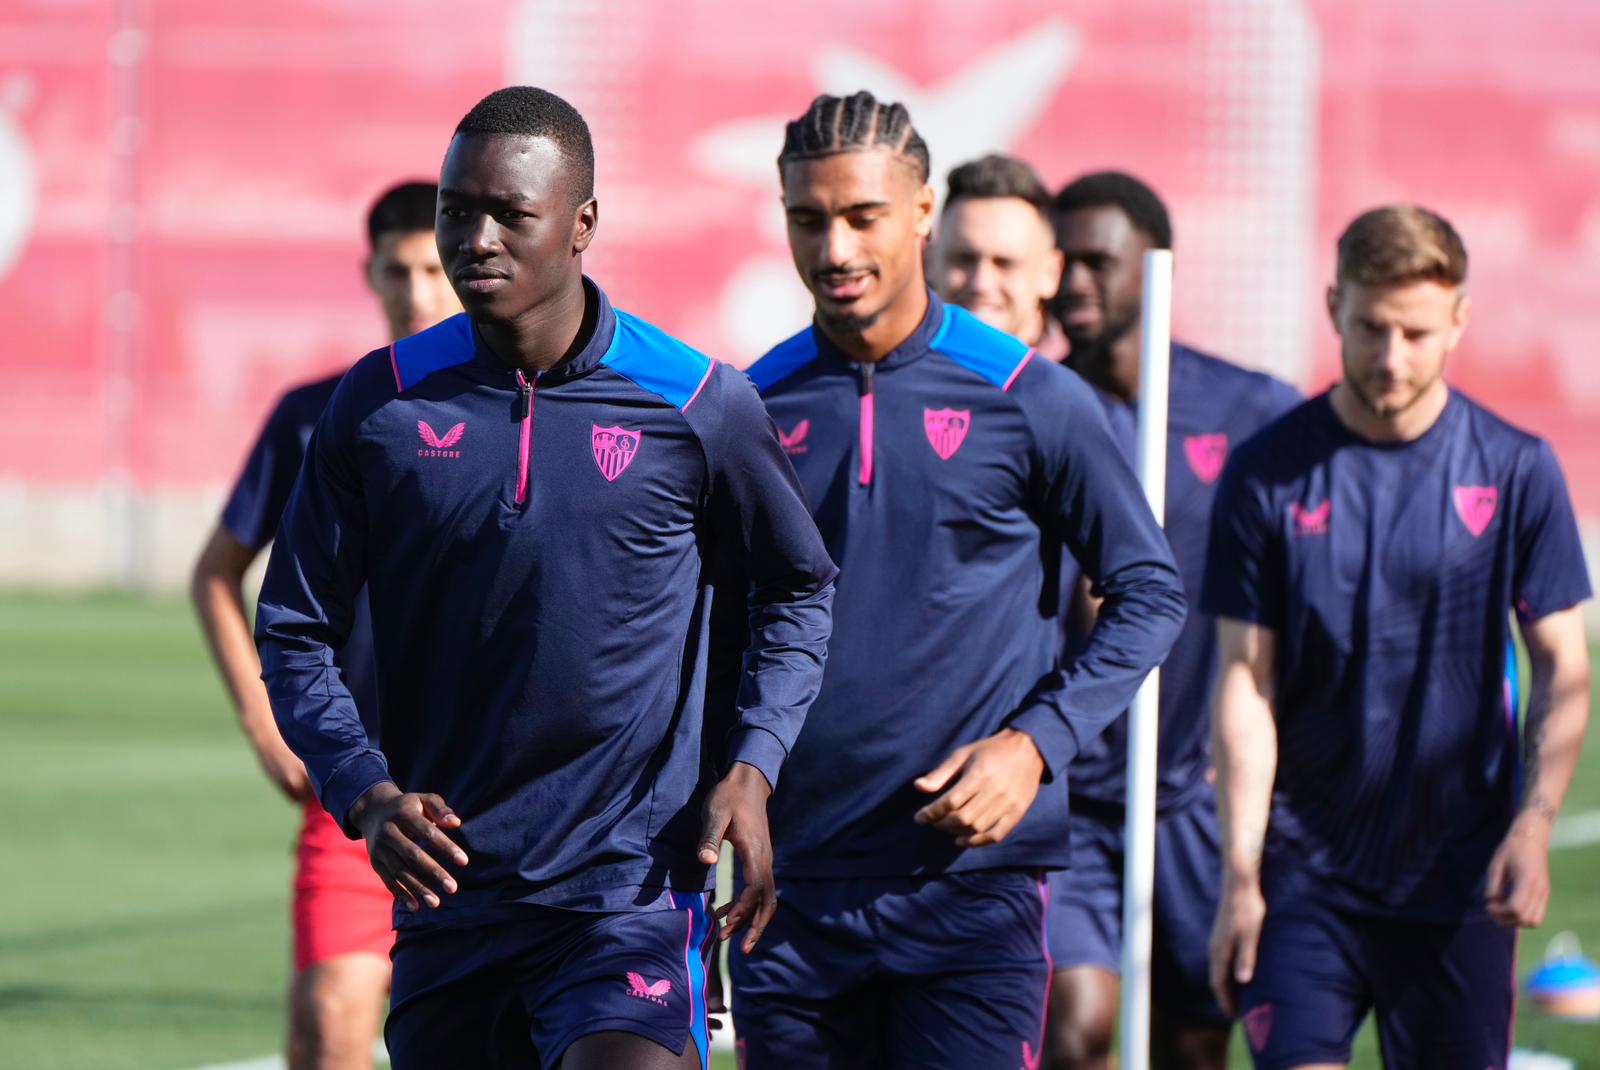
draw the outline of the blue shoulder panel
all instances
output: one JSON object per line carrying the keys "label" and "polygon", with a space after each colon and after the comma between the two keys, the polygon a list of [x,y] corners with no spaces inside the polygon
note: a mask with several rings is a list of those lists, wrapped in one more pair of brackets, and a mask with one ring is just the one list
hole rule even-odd
{"label": "blue shoulder panel", "polygon": [[628,313],[616,311],[617,326],[610,346],[599,362],[645,389],[656,394],[681,411],[686,410],[697,396],[714,369],[714,361],[652,325]]}
{"label": "blue shoulder panel", "polygon": [[931,348],[1003,389],[1008,388],[1020,368],[1032,351],[1030,347],[1014,337],[984,323],[960,307],[946,304],[943,323],[930,344]]}
{"label": "blue shoulder panel", "polygon": [[819,356],[812,328],[808,327],[776,346],[747,369],[746,373],[760,392],[764,391],[793,374]]}
{"label": "blue shoulder panel", "polygon": [[394,343],[390,350],[397,387],[400,393],[413,387],[423,379],[436,372],[471,360],[475,350],[470,318],[462,312],[432,327]]}

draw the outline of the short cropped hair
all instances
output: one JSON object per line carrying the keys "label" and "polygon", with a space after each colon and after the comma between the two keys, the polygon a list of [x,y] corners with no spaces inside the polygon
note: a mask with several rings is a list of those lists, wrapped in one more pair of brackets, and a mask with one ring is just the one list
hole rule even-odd
{"label": "short cropped hair", "polygon": [[572,173],[574,203],[579,204],[593,196],[594,180],[594,151],[590,131],[581,114],[564,99],[543,89],[529,86],[510,86],[492,92],[477,103],[458,123],[454,134],[508,135],[547,138],[554,143]]}
{"label": "short cropped hair", "polygon": [[1052,207],[1057,217],[1076,210],[1103,207],[1115,207],[1122,211],[1132,225],[1158,249],[1172,249],[1173,233],[1167,209],[1158,195],[1146,184],[1130,174],[1116,171],[1105,171],[1086,174],[1072,181],[1057,194]]}
{"label": "short cropped hair", "polygon": [[784,144],[777,161],[781,174],[785,165],[792,161],[820,158],[850,151],[865,151],[884,146],[911,165],[920,182],[926,182],[930,171],[930,160],[926,143],[914,127],[904,103],[881,103],[870,92],[862,90],[847,98],[823,94],[815,98],[801,117],[787,124]]}
{"label": "short cropped hair", "polygon": [[991,154],[957,166],[948,176],[948,191],[945,203],[946,209],[963,199],[1017,198],[1031,204],[1044,218],[1049,219],[1051,198],[1047,188],[1032,167],[1021,159],[995,154]]}
{"label": "short cropped hair", "polygon": [[370,208],[367,218],[367,230],[370,248],[375,250],[382,235],[393,233],[407,234],[422,231],[433,232],[438,190],[437,183],[418,181],[396,184],[380,195]]}
{"label": "short cropped hair", "polygon": [[1395,204],[1367,210],[1350,223],[1338,240],[1337,281],[1366,285],[1399,285],[1429,281],[1457,288],[1467,280],[1468,258],[1463,241],[1449,222],[1436,213],[1414,204]]}

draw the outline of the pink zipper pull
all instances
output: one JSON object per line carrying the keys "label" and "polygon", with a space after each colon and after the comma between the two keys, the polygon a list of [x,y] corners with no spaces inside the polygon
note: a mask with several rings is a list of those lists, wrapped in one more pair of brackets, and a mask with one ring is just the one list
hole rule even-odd
{"label": "pink zipper pull", "polygon": [[518,476],[515,498],[515,504],[520,506],[526,503],[528,495],[529,469],[531,438],[531,419],[536,381],[531,383],[520,369],[515,372],[518,386],[518,414],[521,421],[519,449]]}
{"label": "pink zipper pull", "polygon": [[870,363],[862,363],[860,367],[861,376],[859,388],[860,394],[859,448],[860,460],[858,483],[866,487],[872,483],[875,408],[873,383],[874,379],[874,366]]}

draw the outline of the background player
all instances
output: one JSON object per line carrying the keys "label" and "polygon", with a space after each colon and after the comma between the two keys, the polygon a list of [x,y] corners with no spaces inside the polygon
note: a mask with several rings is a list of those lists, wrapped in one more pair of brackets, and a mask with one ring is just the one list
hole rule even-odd
{"label": "background player", "polygon": [[[244,608],[243,576],[272,538],[301,465],[310,432],[343,373],[289,391],[273,410],[195,567],[191,592],[204,630],[245,733],[269,777],[285,795],[304,808],[296,855],[293,913],[294,970],[289,991],[288,1061],[291,1067],[343,1068],[368,1065],[388,988],[392,897],[372,872],[362,845],[346,839],[312,794],[303,764],[284,744],[273,719]],[[442,268],[432,232],[437,185],[411,182],[386,191],[373,205],[366,221],[371,254],[363,267],[367,284],[379,300],[392,340],[404,337],[461,311]],[[376,729],[370,634],[363,606],[338,659],[366,723]]]}
{"label": "background player", "polygon": [[[748,886],[725,910],[724,937],[749,924],[745,948],[753,947],[775,906],[765,802],[822,677],[834,572],[759,398],[746,378],[613,307],[581,267],[599,219],[589,127],[565,100],[533,87],[509,87],[486,96],[459,123],[442,166],[436,232],[442,261],[468,313],[362,359],[343,380],[320,421],[264,581],[257,632],[276,719],[330,813],[365,839],[372,865],[398,898],[392,1005],[384,1036],[396,1066],[704,1067],[707,1051],[702,946],[713,934],[704,894],[724,836],[737,847]],[[711,575],[730,556],[746,573],[748,658],[719,781],[702,775],[701,729]],[[372,604],[382,722],[381,750],[361,726],[346,689],[325,671],[329,649],[344,642],[356,592],[365,581]]]}
{"label": "background player", "polygon": [[943,300],[961,306],[985,322],[1032,345],[1041,356],[1060,362],[1068,347],[1060,325],[1046,313],[1046,303],[1056,295],[1061,279],[1063,261],[1051,228],[1049,192],[1032,168],[1020,159],[991,155],[958,166],[949,173],[948,190],[929,266],[929,282]]}
{"label": "background player", "polygon": [[[751,366],[842,576],[825,684],[770,808],[782,899],[761,955],[732,953],[735,1022],[752,1068],[830,1065],[1003,1068],[1037,1064],[1050,968],[1043,940],[1043,869],[1066,864],[1066,793],[1060,780],[1074,754],[1123,707],[1178,633],[1184,602],[1168,549],[1089,389],[1074,375],[928,291],[921,250],[934,218],[927,152],[904,107],[863,94],[819,97],[787,130],[779,165],[793,262],[816,301],[815,323]],[[1063,542],[1094,577],[1106,603],[1074,665],[1056,670],[1057,563]]]}
{"label": "background player", "polygon": [[[1215,624],[1193,607],[1161,675],[1158,760],[1152,1060],[1159,1067],[1225,1067],[1231,1020],[1216,1004],[1208,985],[1207,941],[1221,883],[1219,846],[1207,743],[1216,655]],[[1045,1065],[1054,1070],[1108,1066],[1119,1001],[1128,722],[1124,716],[1084,747],[1070,768],[1072,866],[1051,874],[1050,948],[1057,972],[1051,989]],[[1072,346],[1067,363],[1093,386],[1122,455],[1132,464],[1136,448],[1144,252],[1173,246],[1167,207],[1146,184],[1122,172],[1084,174],[1066,186],[1054,200],[1055,229],[1066,265],[1056,306]],[[1301,400],[1296,391],[1279,381],[1175,343],[1171,350],[1165,531],[1192,607],[1199,600],[1212,499],[1228,451]],[[1083,636],[1083,612],[1067,619],[1064,653],[1070,661]],[[1071,569],[1064,571],[1064,599],[1088,600]]]}
{"label": "background player", "polygon": [[[1467,254],[1453,227],[1433,212],[1401,204],[1364,213],[1341,236],[1328,307],[1342,344],[1343,380],[1263,431],[1235,453],[1217,496],[1203,605],[1218,616],[1222,663],[1214,725],[1226,879],[1212,943],[1212,978],[1220,998],[1237,1002],[1258,1067],[1344,1065],[1358,1024],[1373,1007],[1387,1066],[1506,1067],[1514,996],[1514,927],[1539,925],[1547,904],[1549,834],[1579,754],[1591,682],[1579,604],[1591,594],[1564,479],[1548,446],[1445,385],[1443,366],[1468,325]],[[1513,611],[1527,645],[1533,672],[1519,754],[1516,664],[1510,643]]]}

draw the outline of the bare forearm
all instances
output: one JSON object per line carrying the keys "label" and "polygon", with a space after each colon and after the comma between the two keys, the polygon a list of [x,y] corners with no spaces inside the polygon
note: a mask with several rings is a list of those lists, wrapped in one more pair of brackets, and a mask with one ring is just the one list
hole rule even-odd
{"label": "bare forearm", "polygon": [[1590,696],[1590,677],[1586,661],[1581,665],[1535,667],[1523,739],[1523,792],[1517,820],[1537,821],[1546,825],[1554,822],[1574,773],[1586,728]]}
{"label": "bare forearm", "polygon": [[241,720],[247,728],[258,727],[257,722],[271,719],[267,694],[260,677],[260,665],[246,615],[240,583],[242,576],[203,557],[193,575],[191,593],[207,643]]}
{"label": "bare forearm", "polygon": [[1228,883],[1258,881],[1269,815],[1277,752],[1276,728],[1269,702],[1257,691],[1248,666],[1236,663],[1225,667],[1219,683],[1213,721],[1213,756],[1217,771],[1217,797],[1223,849],[1224,875]]}

